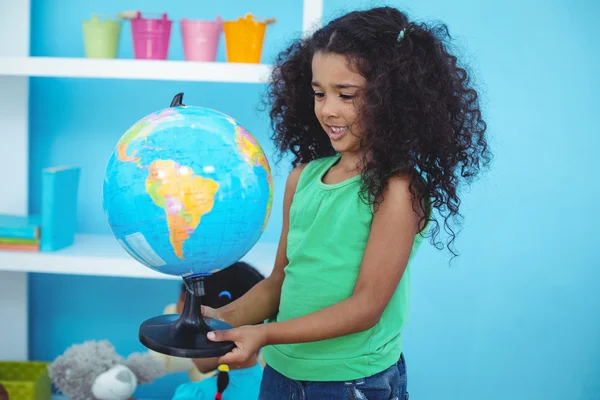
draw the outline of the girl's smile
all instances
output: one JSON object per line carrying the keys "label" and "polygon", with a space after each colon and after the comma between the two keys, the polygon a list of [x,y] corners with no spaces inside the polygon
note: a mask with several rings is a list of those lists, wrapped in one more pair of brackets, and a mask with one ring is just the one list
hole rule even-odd
{"label": "girl's smile", "polygon": [[326,130],[326,131],[328,135],[332,141],[337,141],[342,139],[346,134],[348,130],[348,126],[336,126],[325,124]]}

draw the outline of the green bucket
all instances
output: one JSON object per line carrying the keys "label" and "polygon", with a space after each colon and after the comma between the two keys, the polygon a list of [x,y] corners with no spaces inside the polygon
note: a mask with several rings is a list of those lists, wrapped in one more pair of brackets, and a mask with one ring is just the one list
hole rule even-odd
{"label": "green bucket", "polygon": [[[50,400],[52,396],[52,384],[48,374],[49,363],[45,362],[29,361],[20,362],[16,361],[0,361],[0,383],[5,389],[10,400]],[[2,395],[0,391],[0,398],[4,398]]]}
{"label": "green bucket", "polygon": [[117,58],[118,48],[121,30],[121,20],[107,17],[101,20],[99,15],[93,14],[89,21],[83,21],[83,32],[85,55],[88,58]]}

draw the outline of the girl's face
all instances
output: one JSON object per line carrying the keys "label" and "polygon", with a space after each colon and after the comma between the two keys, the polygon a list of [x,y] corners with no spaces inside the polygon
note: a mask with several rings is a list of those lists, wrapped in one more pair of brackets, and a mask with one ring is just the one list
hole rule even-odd
{"label": "girl's face", "polygon": [[334,149],[339,152],[360,152],[360,140],[364,132],[359,120],[356,105],[360,103],[358,98],[360,90],[364,88],[366,81],[363,76],[348,68],[348,57],[333,53],[318,52],[313,56],[312,65],[312,85],[315,97],[314,105],[315,109],[315,114],[322,127],[329,137]]}

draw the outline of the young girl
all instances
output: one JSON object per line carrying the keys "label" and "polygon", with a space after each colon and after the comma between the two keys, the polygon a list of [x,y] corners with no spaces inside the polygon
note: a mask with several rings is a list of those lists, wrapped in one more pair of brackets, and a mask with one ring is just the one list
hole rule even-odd
{"label": "young girl", "polygon": [[[218,309],[204,308],[203,314],[227,321],[237,328],[208,334],[211,341],[233,340],[238,346],[219,361],[228,364],[242,363],[263,347],[265,369],[260,391],[262,399],[406,399],[406,377],[401,335],[408,313],[410,263],[427,231],[436,245],[440,224],[432,212],[436,210],[450,236],[448,246],[451,252],[454,233],[450,224],[459,212],[458,185],[472,178],[490,159],[476,91],[470,85],[469,77],[445,45],[449,35],[445,27],[411,23],[404,14],[393,8],[386,7],[350,13],[330,22],[311,37],[292,44],[277,60],[269,90],[274,139],[281,152],[291,151],[295,157],[285,189],[282,232],[273,273],[238,300]],[[252,325],[267,319],[268,324]]]}

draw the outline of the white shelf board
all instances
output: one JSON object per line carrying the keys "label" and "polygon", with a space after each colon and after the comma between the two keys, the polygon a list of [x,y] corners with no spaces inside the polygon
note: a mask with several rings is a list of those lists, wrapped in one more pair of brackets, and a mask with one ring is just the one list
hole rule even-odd
{"label": "white shelf board", "polygon": [[0,76],[52,77],[75,78],[130,79],[143,80],[192,81],[242,83],[264,83],[268,82],[272,66],[264,64],[231,63],[223,62],[199,62],[168,60],[107,59],[51,57],[0,57]]}
{"label": "white shelf board", "polygon": [[[77,235],[74,244],[67,248],[53,252],[25,252],[9,250],[0,251],[0,271],[15,271],[41,273],[52,273],[78,275],[111,276],[120,277],[171,279],[181,279],[180,277],[163,274],[146,267],[137,262],[121,247],[113,236],[107,235]],[[273,268],[277,247],[277,243],[258,242],[241,260],[251,264],[264,275],[268,276]]]}

